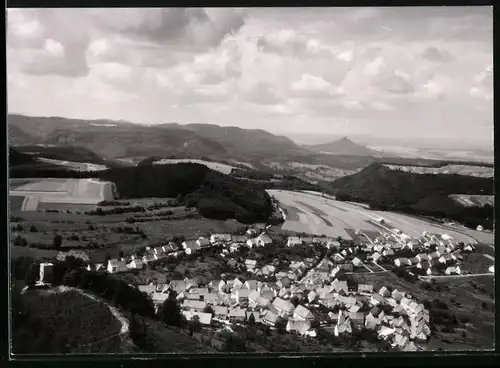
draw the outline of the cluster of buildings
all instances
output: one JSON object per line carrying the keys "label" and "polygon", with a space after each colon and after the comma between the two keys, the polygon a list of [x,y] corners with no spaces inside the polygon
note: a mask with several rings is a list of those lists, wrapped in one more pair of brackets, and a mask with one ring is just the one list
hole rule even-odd
{"label": "cluster of buildings", "polygon": [[237,278],[230,280],[215,280],[204,286],[199,285],[194,279],[174,280],[167,284],[157,285],[152,284],[137,286],[140,290],[148,294],[152,299],[156,306],[160,306],[172,293],[180,304],[183,313],[187,320],[197,318],[202,325],[209,326],[216,322],[225,324],[253,322],[275,327],[281,322],[287,332],[306,336],[315,337],[317,333],[314,323],[337,336],[352,333],[354,329],[369,329],[376,332],[380,339],[389,341],[396,348],[415,350],[414,341],[426,341],[430,333],[428,311],[408,295],[395,289],[390,291],[386,286],[375,292],[373,285],[360,284],[354,289],[349,288],[347,282],[335,279],[331,282],[321,282],[314,276],[304,284],[279,281],[275,283],[266,283],[253,280],[243,281]]}

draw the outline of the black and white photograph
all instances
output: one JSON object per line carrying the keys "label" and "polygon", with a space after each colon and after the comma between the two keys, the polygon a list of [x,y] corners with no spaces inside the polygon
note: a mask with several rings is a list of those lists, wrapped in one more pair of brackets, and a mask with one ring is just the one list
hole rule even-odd
{"label": "black and white photograph", "polygon": [[208,354],[284,354],[494,351],[495,345],[494,146],[493,97],[493,6],[427,7],[145,8],[7,8],[6,16],[8,196],[9,332],[11,358],[114,354],[118,356]]}

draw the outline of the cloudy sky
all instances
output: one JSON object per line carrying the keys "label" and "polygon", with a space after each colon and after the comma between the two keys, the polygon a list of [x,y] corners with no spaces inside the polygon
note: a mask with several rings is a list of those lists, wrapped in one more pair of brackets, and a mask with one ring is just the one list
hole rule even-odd
{"label": "cloudy sky", "polygon": [[175,122],[183,123],[196,122],[264,129],[283,134],[303,133],[350,135],[362,134],[390,137],[452,137],[490,143],[493,135],[493,7],[427,7],[423,8],[283,8],[221,9],[9,9],[7,36],[8,107],[10,112],[38,116],[121,119],[144,124]]}

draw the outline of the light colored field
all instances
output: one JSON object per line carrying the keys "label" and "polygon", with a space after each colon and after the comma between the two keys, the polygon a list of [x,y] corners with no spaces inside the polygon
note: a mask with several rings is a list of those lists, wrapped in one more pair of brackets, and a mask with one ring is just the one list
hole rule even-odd
{"label": "light colored field", "polygon": [[38,203],[79,204],[89,205],[98,203],[105,200],[113,200],[115,195],[115,190],[114,183],[110,182],[100,181],[93,179],[38,179],[31,182],[17,187],[13,190],[9,190],[9,194],[12,198],[17,196],[26,197],[23,203],[22,209],[26,211],[37,211]]}
{"label": "light colored field", "polygon": [[[285,206],[297,207],[304,214],[299,214],[299,221],[293,221],[287,220],[283,225],[283,229],[314,234],[324,234],[330,236],[339,236],[351,238],[344,229],[358,229],[372,231],[381,231],[376,225],[366,222],[376,220],[382,216],[391,226],[397,228],[412,237],[420,237],[423,231],[441,234],[447,233],[457,241],[472,242],[472,238],[464,233],[454,229],[440,227],[423,220],[397,213],[372,210],[348,203],[320,197],[309,193],[275,190],[269,190],[269,193]],[[328,227],[319,214],[311,209],[313,207],[329,215],[325,218],[333,225]],[[300,203],[308,203],[307,207]]]}
{"label": "light colored field", "polygon": [[230,174],[232,170],[237,168],[232,166],[220,163],[206,161],[202,160],[194,159],[160,159],[162,160],[155,161],[154,164],[157,165],[173,164],[182,163],[194,163],[203,165],[214,171],[218,171],[224,174]]}
{"label": "light colored field", "polygon": [[101,171],[106,170],[109,168],[107,166],[103,165],[88,163],[77,162],[57,160],[54,159],[42,158],[37,159],[42,162],[54,164],[67,167],[73,170],[78,171]]}
{"label": "light colored field", "polygon": [[453,194],[455,195],[450,195],[450,199],[451,198],[460,204],[466,207],[473,207],[477,206],[481,207],[488,204],[489,205],[494,206],[494,195],[471,195]]}
{"label": "light colored field", "polygon": [[391,165],[384,165],[388,168],[392,170],[397,170],[419,174],[457,174],[461,175],[481,177],[490,178],[494,178],[494,169],[491,167],[474,166],[464,165],[446,165],[442,167],[438,168],[423,167],[415,166]]}
{"label": "light colored field", "polygon": [[317,180],[334,180],[341,177],[354,174],[360,170],[346,170],[342,169],[334,168],[324,165],[317,165],[307,164],[296,162],[262,162],[267,166],[275,170],[281,171],[283,170],[292,171],[298,174],[305,175],[308,179]]}

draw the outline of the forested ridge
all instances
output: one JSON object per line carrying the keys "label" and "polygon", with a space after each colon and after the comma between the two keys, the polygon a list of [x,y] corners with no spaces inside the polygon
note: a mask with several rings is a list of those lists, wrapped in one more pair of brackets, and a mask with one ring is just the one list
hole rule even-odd
{"label": "forested ridge", "polygon": [[331,185],[338,200],[357,201],[369,204],[371,208],[385,210],[394,210],[412,214],[446,218],[460,222],[469,227],[475,227],[479,224],[486,228],[492,229],[493,223],[493,207],[488,205],[481,207],[464,207],[447,196],[451,194],[469,194],[494,195],[494,179],[451,174],[418,174],[389,169],[379,164],[373,164],[353,175],[344,177],[336,180]]}

